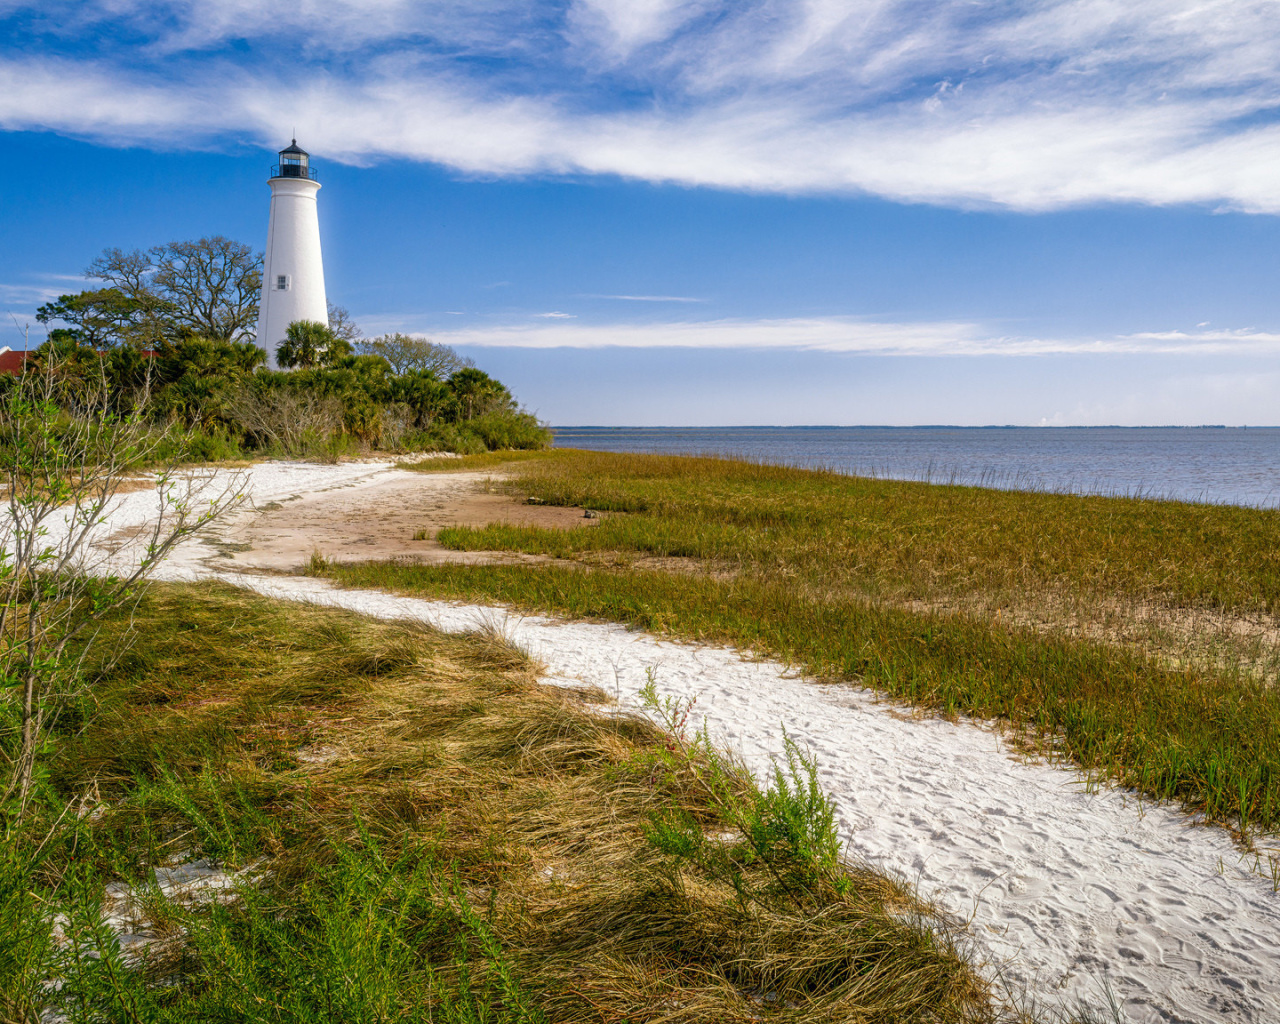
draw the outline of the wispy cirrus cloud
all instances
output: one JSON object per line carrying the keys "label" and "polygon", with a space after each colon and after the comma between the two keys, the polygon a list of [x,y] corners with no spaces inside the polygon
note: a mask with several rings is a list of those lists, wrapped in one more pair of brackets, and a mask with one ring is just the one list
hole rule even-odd
{"label": "wispy cirrus cloud", "polygon": [[1224,330],[1154,331],[1114,335],[1050,338],[1001,333],[979,323],[940,321],[894,323],[847,317],[730,319],[657,323],[572,323],[538,324],[518,323],[428,332],[433,340],[455,346],[549,349],[554,348],[600,349],[615,348],[765,349],[895,356],[1013,356],[1138,354],[1143,355],[1280,355],[1280,334],[1252,329]]}
{"label": "wispy cirrus cloud", "polygon": [[109,142],[217,145],[230,138],[274,145],[294,124],[318,154],[358,163],[394,157],[430,161],[473,175],[618,175],[642,180],[755,191],[867,193],[906,201],[1037,210],[1097,202],[1200,203],[1280,213],[1272,168],[1280,161],[1280,5],[1255,0],[1044,0],[1035,4],[977,5],[961,0],[584,0],[519,4],[505,0],[201,0],[48,0],[41,4],[10,2],[0,7],[0,25],[23,44],[0,61],[0,127],[60,130]]}
{"label": "wispy cirrus cloud", "polygon": [[54,300],[63,294],[82,290],[85,279],[73,275],[43,274],[34,276],[35,280],[23,282],[0,283],[0,345],[14,346],[17,339],[29,336],[43,341],[45,332],[44,326],[35,322],[37,307]]}

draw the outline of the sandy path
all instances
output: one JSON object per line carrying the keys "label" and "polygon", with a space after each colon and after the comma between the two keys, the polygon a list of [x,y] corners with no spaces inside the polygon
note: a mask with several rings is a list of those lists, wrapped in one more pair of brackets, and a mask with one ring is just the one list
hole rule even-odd
{"label": "sandy path", "polygon": [[[415,618],[455,631],[496,619],[549,668],[548,682],[597,684],[630,706],[651,667],[663,693],[697,699],[694,719],[706,722],[713,740],[739,753],[753,770],[762,773],[782,748],[782,728],[818,755],[823,782],[837,803],[841,832],[851,854],[908,878],[967,918],[991,969],[1044,1006],[1106,1005],[1108,990],[1133,1021],[1280,1022],[1280,900],[1269,881],[1250,871],[1222,830],[1198,827],[1172,808],[1143,806],[1124,790],[1087,793],[1080,773],[1011,758],[994,732],[980,725],[914,717],[867,691],[794,679],[777,663],[746,661],[733,651],[672,643],[612,625],[563,623],[540,617],[506,618],[505,610],[333,589],[324,581],[243,571],[256,564],[247,551],[220,552],[216,544],[262,542],[305,558],[314,545],[273,528],[253,534],[254,513],[244,513],[209,541],[192,541],[176,552],[162,574],[170,578],[222,578],[271,596],[330,604],[386,618]],[[330,502],[349,510],[407,497],[386,465],[323,467],[274,464],[253,468],[252,490],[259,505],[301,509]],[[148,514],[147,496],[127,495],[109,523],[119,539]],[[442,515],[464,498],[476,481],[431,474]],[[413,517],[402,509],[387,508],[388,534],[402,535]],[[300,514],[293,529],[306,532]]]}
{"label": "sandy path", "polygon": [[993,732],[978,725],[912,717],[868,691],[793,678],[777,663],[744,661],[734,650],[679,645],[612,625],[565,623],[540,617],[508,618],[503,609],[426,601],[362,591],[336,591],[319,579],[231,578],[269,596],[341,606],[379,617],[418,619],[452,632],[500,621],[510,636],[548,666],[548,682],[597,685],[633,708],[647,669],[655,669],[662,694],[697,699],[693,721],[707,723],[714,741],[740,754],[753,771],[763,774],[782,749],[782,730],[817,754],[824,786],[837,802],[842,837],[853,855],[918,882],[922,890],[971,920],[979,945],[1010,984],[1049,1005],[1105,1004],[1109,988],[1133,1021],[1280,1022],[1280,900],[1258,876],[1243,868],[1229,839],[1220,830],[1191,827],[1185,816],[1165,807],[1142,807],[1122,790],[1087,793],[1081,774],[1012,759]]}
{"label": "sandy path", "polygon": [[[455,552],[441,547],[434,539],[441,527],[499,522],[568,529],[594,526],[598,520],[582,518],[582,510],[523,504],[489,486],[495,475],[492,471],[416,472],[397,469],[386,463],[359,463],[330,467],[290,464],[255,467],[254,504],[213,528],[205,541],[215,554],[206,557],[206,566],[216,570],[296,571],[316,552],[333,561],[401,558],[421,562],[514,562],[545,561],[516,553]],[[309,487],[310,473],[320,486]]]}

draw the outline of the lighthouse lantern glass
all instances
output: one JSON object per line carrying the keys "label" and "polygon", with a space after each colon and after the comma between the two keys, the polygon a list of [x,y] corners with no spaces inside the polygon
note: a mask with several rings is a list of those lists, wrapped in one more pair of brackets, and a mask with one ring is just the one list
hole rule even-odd
{"label": "lighthouse lantern glass", "polygon": [[278,175],[284,177],[295,177],[306,178],[310,177],[308,154],[296,148],[296,143],[290,148],[279,153]]}

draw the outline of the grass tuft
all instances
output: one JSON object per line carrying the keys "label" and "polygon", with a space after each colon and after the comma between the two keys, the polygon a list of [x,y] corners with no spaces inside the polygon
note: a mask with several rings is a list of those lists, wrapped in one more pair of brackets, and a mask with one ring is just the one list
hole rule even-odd
{"label": "grass tuft", "polygon": [[[1239,838],[1280,828],[1280,690],[1275,673],[1241,653],[1238,661],[1198,657],[1193,645],[1210,610],[1235,634],[1280,595],[1279,511],[1129,499],[1002,491],[867,479],[728,460],[559,451],[520,466],[509,489],[544,502],[612,510],[591,532],[502,525],[441,530],[444,546],[467,550],[516,550],[568,559],[564,566],[348,564],[325,573],[343,584],[445,598],[495,601],[525,609],[620,622],[696,641],[727,643],[781,658],[823,678],[857,681],[947,716],[966,715],[1002,720],[1031,751],[1070,758],[1089,771],[1157,798],[1178,801],[1236,829]],[[1174,637],[1158,649],[1074,630],[1068,622],[1108,603],[1126,613],[1153,607],[1190,622],[1188,638]],[[688,562],[687,570],[648,568],[641,556]],[[1034,610],[1034,621],[1000,613],[1010,607]]]}
{"label": "grass tuft", "polygon": [[[919,902],[908,885],[835,859],[829,811],[808,763],[797,751],[764,791],[706,744],[629,715],[599,713],[599,692],[576,693],[537,684],[536,665],[497,628],[457,637],[315,607],[279,603],[214,585],[154,587],[130,621],[108,622],[107,633],[138,630],[128,663],[89,662],[96,712],[58,734],[51,770],[47,832],[10,838],[0,854],[0,921],[14,925],[0,940],[0,1007],[13,1020],[63,1012],[68,1018],[185,1021],[437,1020],[442,1022],[841,1021],[992,1022],[1027,1018],[1003,1011],[967,958],[963,929]],[[222,899],[165,897],[151,883],[157,866],[197,859],[240,872]],[[149,945],[123,944],[107,922],[122,886],[138,894]],[[58,802],[93,792],[92,813],[58,815]],[[663,839],[664,822],[698,840],[686,851]],[[72,943],[54,941],[55,917]]]}

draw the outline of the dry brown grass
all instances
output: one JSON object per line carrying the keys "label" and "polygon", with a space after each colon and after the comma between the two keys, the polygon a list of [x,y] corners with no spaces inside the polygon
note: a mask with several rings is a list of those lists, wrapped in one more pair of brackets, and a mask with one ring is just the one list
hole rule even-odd
{"label": "dry brown grass", "polygon": [[1087,770],[1160,799],[1178,800],[1232,829],[1247,848],[1257,834],[1280,828],[1280,690],[1280,632],[1273,610],[1280,595],[1280,512],[1153,501],[997,491],[866,479],[725,460],[560,451],[521,466],[509,481],[510,492],[553,504],[606,510],[596,530],[569,533],[508,524],[441,530],[438,541],[460,552],[514,552],[557,560],[550,565],[405,566],[383,562],[319,570],[346,585],[465,600],[496,601],[529,610],[618,621],[700,642],[728,643],[780,658],[818,676],[859,681],[938,712],[996,719],[1053,756],[1068,756]]}
{"label": "dry brown grass", "polygon": [[[751,781],[731,768],[714,794],[706,779],[727,768],[633,715],[617,713],[601,692],[541,686],[536,664],[497,630],[458,636],[316,608],[275,604],[221,587],[158,587],[141,611],[139,640],[128,659],[100,680],[98,715],[65,738],[55,775],[68,793],[97,785],[111,806],[94,825],[95,847],[113,870],[139,870],[180,846],[234,863],[269,858],[269,897],[284,915],[334,861],[336,850],[376,842],[388,861],[423,850],[454,875],[466,900],[500,942],[503,954],[547,1021],[708,1021],[992,1021],[1008,1018],[964,956],[964,931],[921,903],[908,885],[854,865],[824,873],[754,856],[726,813],[724,799],[750,800]],[[655,822],[678,819],[709,838],[697,856],[676,855],[650,837]],[[465,984],[449,946],[425,937],[419,955],[455,985]],[[493,959],[475,954],[467,984],[493,976]],[[782,885],[798,870],[806,881]]]}

